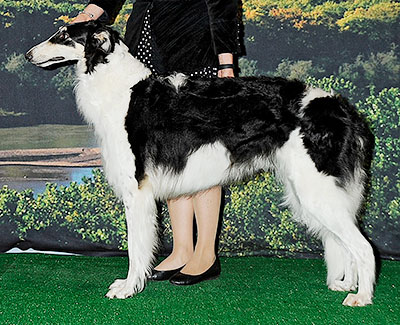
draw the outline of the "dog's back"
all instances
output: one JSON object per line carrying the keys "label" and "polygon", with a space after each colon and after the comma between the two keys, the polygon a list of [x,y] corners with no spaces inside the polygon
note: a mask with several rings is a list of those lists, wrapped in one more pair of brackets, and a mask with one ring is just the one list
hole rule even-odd
{"label": "dog's back", "polygon": [[[343,184],[350,177],[356,166],[362,165],[371,146],[370,132],[364,121],[344,98],[320,91],[315,93],[299,81],[267,77],[248,77],[229,79],[186,78],[179,84],[172,84],[169,79],[150,77],[134,86],[132,90],[132,98],[126,121],[126,125],[134,154],[142,154],[143,166],[148,159],[178,172],[184,168],[188,156],[204,145],[219,141],[228,149],[232,164],[243,164],[257,156],[269,156],[286,143],[292,131],[299,128],[306,149],[319,171],[338,178]],[[139,167],[139,178],[143,177],[144,169]]]}

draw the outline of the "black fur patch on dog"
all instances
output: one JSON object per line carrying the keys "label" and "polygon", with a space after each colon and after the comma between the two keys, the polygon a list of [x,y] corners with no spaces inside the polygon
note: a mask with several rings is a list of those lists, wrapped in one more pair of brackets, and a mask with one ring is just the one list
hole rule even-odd
{"label": "black fur patch on dog", "polygon": [[304,145],[319,171],[338,178],[342,180],[346,180],[353,174],[355,167],[366,167],[357,165],[362,161],[368,160],[368,153],[372,151],[373,143],[373,137],[365,121],[359,117],[354,107],[349,104],[347,100],[340,96],[335,97],[315,98],[304,110],[304,117],[301,122],[301,132],[303,136]]}
{"label": "black fur patch on dog", "polygon": [[[92,73],[97,65],[103,63],[107,63],[108,61],[106,57],[115,50],[115,44],[120,42],[119,34],[113,30],[106,28],[96,28],[96,34],[89,34],[91,36],[86,40],[85,47],[85,56],[87,69],[86,73]],[[106,48],[103,47],[104,42],[100,39],[96,38],[96,35],[102,32],[108,33],[107,41],[111,44]]]}
{"label": "black fur patch on dog", "polygon": [[258,156],[269,156],[287,141],[291,132],[297,127],[301,127],[300,132],[303,137],[305,147],[320,172],[337,177],[342,185],[352,175],[358,163],[364,161],[371,148],[371,134],[365,122],[345,99],[338,97],[326,97],[313,99],[300,114],[300,102],[304,95],[306,87],[303,83],[280,78],[254,77],[214,79],[190,78],[178,90],[163,78],[151,77],[140,82],[132,88],[131,102],[126,120],[126,127],[130,144],[136,159],[136,176],[139,182],[144,177],[146,161],[168,168],[174,172],[179,173],[184,169],[189,155],[204,145],[219,141],[230,151],[232,163],[245,163]]}
{"label": "black fur patch on dog", "polygon": [[229,79],[212,79],[190,78],[178,91],[167,81],[161,78],[151,77],[133,86],[130,108],[126,120],[126,125],[132,150],[136,159],[136,175],[139,182],[143,178],[146,161],[151,160],[154,164],[166,167],[177,173],[183,170],[189,155],[204,145],[220,141],[231,153],[232,164],[245,162],[259,155],[269,155],[287,141],[290,133],[299,123],[296,113],[305,88],[303,84],[297,81],[289,81],[281,78],[253,77]]}

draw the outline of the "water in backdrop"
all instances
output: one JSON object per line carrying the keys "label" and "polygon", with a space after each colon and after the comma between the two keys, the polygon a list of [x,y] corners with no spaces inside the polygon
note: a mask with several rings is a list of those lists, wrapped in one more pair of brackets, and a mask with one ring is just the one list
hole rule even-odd
{"label": "water in backdrop", "polygon": [[[39,125],[38,126],[11,128],[0,128],[0,150],[37,149],[87,147],[96,147],[97,145],[95,137],[91,128],[85,125]],[[18,190],[23,190],[28,188],[33,189],[36,195],[43,192],[47,182],[56,183],[59,185],[67,185],[73,181],[80,183],[83,176],[92,176],[92,168],[75,168],[53,167],[31,166],[0,166],[0,187],[6,185],[10,188]]]}

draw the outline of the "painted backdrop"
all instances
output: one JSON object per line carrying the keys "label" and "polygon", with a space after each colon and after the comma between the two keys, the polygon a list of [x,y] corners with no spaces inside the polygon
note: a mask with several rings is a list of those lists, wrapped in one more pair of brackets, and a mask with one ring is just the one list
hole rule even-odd
{"label": "painted backdrop", "polygon": [[[13,247],[78,252],[89,254],[123,254],[126,249],[126,230],[122,205],[115,197],[106,182],[99,166],[99,152],[91,129],[86,126],[76,112],[73,96],[73,68],[69,67],[54,71],[44,71],[25,63],[24,52],[46,38],[83,8],[83,1],[23,0],[19,1],[1,0],[0,5],[1,37],[0,68],[0,251],[6,251]],[[243,9],[247,55],[240,59],[241,75],[267,74],[300,79],[311,85],[338,92],[350,98],[360,112],[365,115],[376,137],[376,141],[371,180],[365,206],[360,215],[361,227],[382,257],[400,259],[399,133],[400,99],[400,1],[378,0],[338,1],[306,0],[244,0]],[[222,255],[256,255],[306,256],[322,254],[319,241],[310,237],[304,229],[290,220],[290,213],[280,206],[282,190],[271,174],[263,174],[246,183],[238,184],[225,189],[223,216],[220,229],[219,250]],[[171,231],[165,206],[160,205],[160,233],[163,243],[162,254],[171,248]],[[128,0],[114,25],[121,33],[133,5]]]}

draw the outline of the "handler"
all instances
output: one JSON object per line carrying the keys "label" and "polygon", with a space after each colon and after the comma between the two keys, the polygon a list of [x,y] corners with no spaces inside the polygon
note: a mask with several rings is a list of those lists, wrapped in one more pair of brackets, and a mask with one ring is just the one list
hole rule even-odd
{"label": "handler", "polygon": [[[239,5],[237,0],[136,0],[126,26],[125,41],[133,55],[145,64],[155,74],[165,74],[180,72],[193,76],[216,77],[234,77],[234,59],[240,52],[238,32],[239,20]],[[155,268],[149,278],[158,281],[167,280],[176,285],[190,285],[219,276],[221,270],[215,247],[221,200],[221,187],[216,187],[189,197],[168,200],[168,205],[173,235],[173,252]],[[123,5],[124,1],[114,0],[91,0],[85,9],[74,19],[73,23],[99,19],[112,23]],[[195,249],[193,246],[193,214],[196,218],[197,238]]]}

